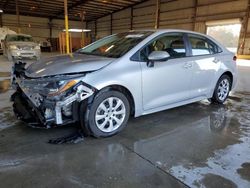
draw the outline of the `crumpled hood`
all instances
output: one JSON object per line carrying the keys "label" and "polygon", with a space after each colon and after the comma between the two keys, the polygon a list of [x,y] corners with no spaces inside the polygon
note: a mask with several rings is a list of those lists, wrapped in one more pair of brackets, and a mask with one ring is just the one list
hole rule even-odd
{"label": "crumpled hood", "polygon": [[26,75],[29,77],[37,77],[52,76],[61,74],[74,73],[88,72],[97,70],[107,65],[112,62],[115,58],[108,58],[99,56],[80,54],[74,53],[76,54],[70,55],[63,55],[55,56],[41,60],[30,65],[26,70]]}

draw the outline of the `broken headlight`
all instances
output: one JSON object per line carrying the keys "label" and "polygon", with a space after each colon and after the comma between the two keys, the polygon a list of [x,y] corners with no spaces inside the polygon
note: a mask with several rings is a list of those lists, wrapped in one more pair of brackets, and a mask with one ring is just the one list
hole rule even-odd
{"label": "broken headlight", "polygon": [[45,87],[48,89],[48,96],[55,96],[59,95],[64,92],[76,85],[80,80],[78,79],[75,79],[71,80],[62,80],[48,83]]}

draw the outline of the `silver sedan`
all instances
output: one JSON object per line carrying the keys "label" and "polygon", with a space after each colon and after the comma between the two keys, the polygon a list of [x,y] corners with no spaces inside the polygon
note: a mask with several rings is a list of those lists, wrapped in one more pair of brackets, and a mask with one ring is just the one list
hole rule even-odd
{"label": "silver sedan", "polygon": [[130,116],[136,117],[168,109],[206,99],[212,102],[222,104],[227,98],[231,90],[235,85],[237,77],[235,56],[223,46],[210,37],[202,34],[183,30],[157,30],[155,31],[134,31],[116,34],[106,37],[91,44],[70,55],[55,56],[33,64],[25,70],[22,64],[15,65],[13,83],[17,91],[12,98],[14,102],[14,110],[19,118],[33,125],[36,123],[40,126],[48,127],[79,122],[85,133],[98,137],[105,137],[113,135],[119,132],[125,127]]}

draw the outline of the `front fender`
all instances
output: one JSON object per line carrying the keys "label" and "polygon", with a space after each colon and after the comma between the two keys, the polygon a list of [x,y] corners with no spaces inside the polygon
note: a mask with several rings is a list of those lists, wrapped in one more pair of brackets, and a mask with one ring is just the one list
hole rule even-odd
{"label": "front fender", "polygon": [[86,75],[84,79],[85,82],[99,90],[102,90],[103,88],[116,85],[121,86],[127,89],[131,94],[134,100],[135,106],[135,117],[139,116],[141,115],[143,111],[142,106],[142,95],[141,82],[142,84],[141,77],[141,71],[140,64],[136,62],[125,62],[129,64],[130,65],[127,65],[123,62],[119,62],[115,63],[112,63],[103,69]]}

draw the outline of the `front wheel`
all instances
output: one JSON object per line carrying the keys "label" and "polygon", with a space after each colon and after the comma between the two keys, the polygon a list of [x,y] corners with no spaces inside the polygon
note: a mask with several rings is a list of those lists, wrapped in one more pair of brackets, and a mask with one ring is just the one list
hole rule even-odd
{"label": "front wheel", "polygon": [[38,61],[42,58],[39,56],[38,56],[36,57],[36,61]]}
{"label": "front wheel", "polygon": [[231,80],[229,76],[227,75],[222,75],[218,81],[215,88],[213,96],[211,99],[211,100],[213,103],[222,104],[224,103],[228,96],[231,88]]}
{"label": "front wheel", "polygon": [[[87,126],[87,129],[90,130],[91,134],[95,137],[106,137],[114,135],[122,130],[126,125],[129,118],[130,112],[130,107],[129,102],[126,96],[118,91],[109,90],[107,91],[102,91],[98,93],[93,102],[87,111],[85,115],[85,121],[80,123],[83,126]],[[86,129],[86,127],[83,128]]]}
{"label": "front wheel", "polygon": [[13,58],[9,52],[7,52],[7,57],[10,62],[13,61]]}

